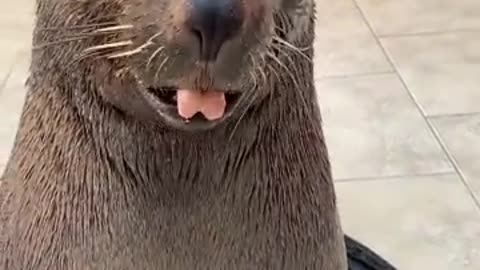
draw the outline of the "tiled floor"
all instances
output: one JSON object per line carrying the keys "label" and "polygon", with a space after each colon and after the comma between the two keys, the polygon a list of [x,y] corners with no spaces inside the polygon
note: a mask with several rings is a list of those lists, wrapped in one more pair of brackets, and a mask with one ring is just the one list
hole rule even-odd
{"label": "tiled floor", "polygon": [[374,248],[402,269],[415,270],[419,269],[466,270],[480,269],[480,25],[480,1],[476,0],[355,0],[318,0],[319,10],[316,56],[318,89],[339,197],[339,206],[346,231]]}
{"label": "tiled floor", "polygon": [[[316,78],[339,198],[339,205],[345,229],[350,234],[372,247],[403,270],[433,269],[438,270],[480,270],[480,0],[316,0],[318,5],[316,53]],[[7,158],[15,131],[24,93],[22,82],[27,71],[32,2],[28,0],[7,1],[0,12],[0,171]]]}

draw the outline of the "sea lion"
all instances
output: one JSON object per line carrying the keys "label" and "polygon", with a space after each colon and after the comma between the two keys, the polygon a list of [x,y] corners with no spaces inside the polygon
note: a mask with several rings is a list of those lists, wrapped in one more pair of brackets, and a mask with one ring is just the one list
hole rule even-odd
{"label": "sea lion", "polygon": [[57,270],[138,269],[147,270],[286,269],[347,270],[347,258],[313,79],[314,0],[37,0],[30,75],[27,84],[28,90],[17,135],[0,190],[1,220],[0,268],[11,270]]}

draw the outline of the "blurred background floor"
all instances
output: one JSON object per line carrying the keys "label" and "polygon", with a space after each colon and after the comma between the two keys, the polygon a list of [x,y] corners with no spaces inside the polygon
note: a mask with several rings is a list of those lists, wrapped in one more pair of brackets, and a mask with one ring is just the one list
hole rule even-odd
{"label": "blurred background floor", "polygon": [[[345,231],[374,249],[403,270],[433,269],[438,270],[480,270],[480,0],[334,0],[316,0],[318,13],[315,64],[318,95],[322,110],[338,196],[340,210]],[[9,154],[16,130],[25,92],[23,85],[28,70],[33,16],[33,0],[17,0],[3,2],[0,17],[0,171],[2,171]]]}

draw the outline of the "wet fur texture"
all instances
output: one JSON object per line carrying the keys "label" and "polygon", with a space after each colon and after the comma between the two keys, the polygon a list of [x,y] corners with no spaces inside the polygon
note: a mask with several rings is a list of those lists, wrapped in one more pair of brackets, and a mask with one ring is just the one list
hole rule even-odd
{"label": "wet fur texture", "polygon": [[[34,47],[28,91],[14,148],[0,187],[0,269],[16,270],[165,269],[171,270],[220,269],[302,269],[343,270],[347,268],[343,235],[338,217],[330,168],[313,81],[313,70],[311,45],[313,41],[313,13],[308,20],[295,23],[295,15],[290,14],[290,21],[294,23],[285,37],[299,47],[307,47],[302,54],[290,52],[279,61],[265,61],[275,72],[265,72],[266,78],[262,84],[254,84],[256,93],[242,112],[212,130],[196,133],[173,129],[154,118],[142,99],[132,89],[141,88],[143,81],[124,59],[78,58],[80,52],[92,45],[84,40],[48,45],[53,39],[47,27],[81,24],[98,16],[115,15],[112,7],[101,3],[112,3],[121,6],[129,1],[97,1],[98,9],[85,9],[88,0],[76,1],[75,13],[65,13],[63,1],[38,1],[37,26],[34,35]],[[299,0],[298,12],[313,5],[313,1]],[[279,4],[278,0],[265,1]]]}

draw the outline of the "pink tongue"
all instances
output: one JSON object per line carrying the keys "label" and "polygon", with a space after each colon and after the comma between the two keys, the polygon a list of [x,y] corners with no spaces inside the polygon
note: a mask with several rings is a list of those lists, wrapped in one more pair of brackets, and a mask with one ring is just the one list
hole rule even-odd
{"label": "pink tongue", "polygon": [[179,115],[185,119],[189,119],[199,112],[203,114],[205,118],[211,121],[218,119],[222,117],[225,111],[226,105],[225,94],[221,92],[217,91],[208,91],[204,92],[193,90],[188,90],[182,89],[177,91],[177,101],[178,111]]}

